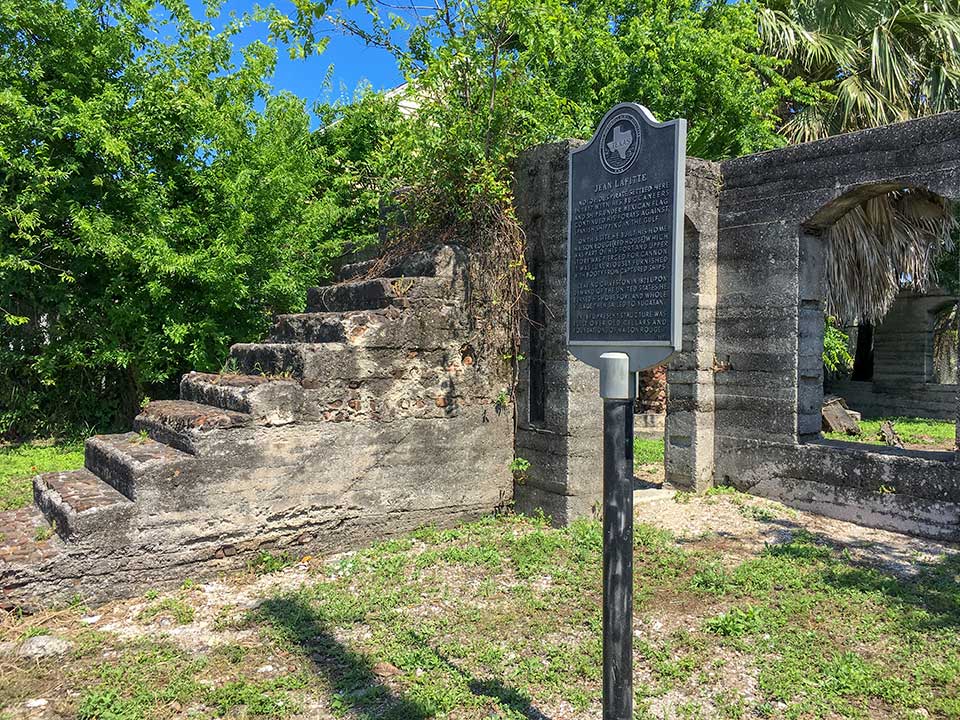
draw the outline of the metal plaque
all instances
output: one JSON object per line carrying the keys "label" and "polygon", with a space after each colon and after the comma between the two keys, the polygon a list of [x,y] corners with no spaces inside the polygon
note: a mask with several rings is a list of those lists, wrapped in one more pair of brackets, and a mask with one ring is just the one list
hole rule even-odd
{"label": "metal plaque", "polygon": [[599,368],[601,353],[622,351],[630,357],[630,372],[659,365],[681,348],[682,277],[686,123],[682,118],[660,124],[644,106],[623,102],[607,112],[590,142],[570,153],[569,164],[567,332],[569,348],[576,358]]}

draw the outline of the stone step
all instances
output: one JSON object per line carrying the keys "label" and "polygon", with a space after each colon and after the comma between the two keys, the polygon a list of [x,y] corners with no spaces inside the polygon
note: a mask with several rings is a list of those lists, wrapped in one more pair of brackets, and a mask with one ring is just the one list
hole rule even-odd
{"label": "stone step", "polygon": [[231,347],[231,356],[242,371],[296,377],[304,389],[303,419],[307,421],[338,421],[365,418],[376,421],[389,421],[402,417],[448,417],[460,413],[466,405],[482,404],[490,392],[477,370],[474,358],[457,347],[436,350],[382,349],[331,343],[258,343],[237,345]]}
{"label": "stone step", "polygon": [[225,432],[253,424],[254,418],[248,414],[184,400],[151,401],[134,420],[134,430],[145,432],[150,438],[193,455],[205,454],[205,449],[213,445],[217,445]]}
{"label": "stone step", "polygon": [[82,469],[73,471],[48,473],[36,476],[33,483],[35,503],[63,539],[75,542],[86,541],[124,543],[136,511],[136,505],[130,500],[89,470]]}
{"label": "stone step", "polygon": [[464,362],[456,348],[420,351],[406,348],[375,348],[336,343],[247,343],[231,346],[230,356],[241,372],[276,377],[297,379],[306,390],[362,383],[374,379],[397,381],[419,378],[426,373],[447,373],[454,366],[459,366]]}
{"label": "stone step", "polygon": [[194,460],[192,456],[140,433],[129,432],[123,434],[95,436],[87,439],[85,445],[85,467],[130,500],[139,501],[146,485],[155,485],[179,474]]}
{"label": "stone step", "polygon": [[40,510],[34,504],[26,507],[0,512],[0,610],[7,607],[4,595],[6,588],[6,570],[29,565],[37,565],[58,555],[64,548],[62,540],[52,529],[49,522]]}
{"label": "stone step", "polygon": [[180,395],[183,400],[250,415],[256,424],[269,425],[284,425],[294,422],[301,414],[303,403],[303,389],[297,381],[290,379],[273,379],[259,375],[233,374],[211,374],[192,372],[181,378]]}
{"label": "stone step", "polygon": [[367,310],[342,313],[323,312],[279,315],[267,341],[274,343],[337,343],[374,348],[436,349],[450,344],[466,327],[466,315],[457,307],[447,305],[432,312],[416,313],[405,312],[395,306],[379,310]]}
{"label": "stone step", "polygon": [[336,275],[339,281],[347,281],[366,277],[374,271],[378,277],[388,278],[409,277],[451,277],[465,267],[466,254],[459,246],[447,245],[438,245],[406,255],[390,263],[381,258],[345,264]]}
{"label": "stone step", "polygon": [[378,313],[403,314],[398,308],[388,308],[381,311],[353,311],[345,313],[331,312],[311,312],[277,315],[270,333],[265,342],[272,343],[347,343],[349,331],[349,316],[357,314]]}
{"label": "stone step", "polygon": [[457,286],[448,278],[430,277],[382,278],[349,282],[328,286],[307,289],[307,312],[346,312],[354,310],[375,310],[390,307],[406,307],[415,306],[419,309],[426,310],[455,302]]}

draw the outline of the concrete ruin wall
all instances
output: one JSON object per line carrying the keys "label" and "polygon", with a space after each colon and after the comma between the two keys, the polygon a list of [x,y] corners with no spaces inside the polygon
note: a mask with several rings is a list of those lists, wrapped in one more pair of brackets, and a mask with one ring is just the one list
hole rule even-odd
{"label": "concrete ruin wall", "polygon": [[954,453],[907,453],[825,443],[819,438],[823,375],[821,359],[824,299],[823,230],[851,207],[876,194],[908,186],[924,188],[950,199],[960,198],[960,114],[948,114],[723,162],[723,190],[720,196],[716,346],[717,359],[715,481],[787,502],[797,507],[872,525],[943,538],[960,539],[960,466]]}
{"label": "concrete ruin wall", "polygon": [[934,362],[933,334],[936,314],[955,305],[958,298],[938,289],[923,295],[907,292],[900,294],[874,332],[874,381],[883,385],[936,383]]}
{"label": "concrete ruin wall", "polygon": [[[45,604],[78,596],[91,603],[242,566],[260,551],[310,553],[352,549],[426,524],[452,525],[509,505],[512,494],[512,418],[495,410],[493,399],[505,380],[488,371],[468,352],[467,255],[457,247],[443,246],[410,256],[372,280],[356,279],[310,292],[307,313],[280,316],[266,342],[233,346],[228,371],[217,375],[192,373],[182,379],[180,400],[151,402],[136,420],[134,432],[88,439],[85,470],[42,475],[34,480],[36,506],[0,514],[0,606],[27,605],[39,597]],[[367,271],[367,264],[346,269],[346,276]]]}
{"label": "concrete ruin wall", "polygon": [[[722,483],[806,509],[870,525],[952,540],[960,540],[960,466],[955,453],[904,452],[822,440],[820,415],[824,382],[822,361],[825,283],[823,231],[842,214],[869,197],[907,186],[921,187],[951,199],[960,199],[960,114],[949,114],[712,164],[688,158],[684,267],[684,351],[669,364],[666,433],[666,478],[674,487],[699,491]],[[517,174],[518,208],[542,283],[542,295],[550,310],[539,332],[546,338],[546,419],[536,424],[529,417],[530,366],[525,367],[517,397],[517,453],[532,462],[527,482],[515,488],[517,507],[525,512],[540,508],[560,523],[591,513],[599,493],[600,408],[596,373],[571,357],[563,346],[568,142],[533,149],[523,158]],[[960,409],[955,386],[941,392],[950,397],[949,417],[956,418]]]}
{"label": "concrete ruin wall", "polygon": [[882,322],[874,329],[874,375],[871,381],[828,380],[829,391],[844,398],[852,409],[859,411],[866,418],[889,416],[902,416],[954,420],[956,413],[957,383],[939,383],[935,377],[933,339],[934,322],[938,312],[957,303],[957,298],[939,289],[924,295],[907,292],[901,293]]}
{"label": "concrete ruin wall", "polygon": [[914,417],[954,421],[956,414],[956,401],[958,386],[954,384],[914,383],[892,384],[870,381],[856,381],[842,380],[829,382],[828,388],[831,393],[844,398],[851,409],[860,412],[865,419],[874,419],[884,417]]}
{"label": "concrete ruin wall", "polygon": [[[569,141],[536,147],[521,157],[517,165],[515,188],[518,214],[527,238],[527,264],[535,278],[533,303],[542,303],[542,309],[532,308],[521,330],[526,361],[522,363],[516,396],[516,454],[530,462],[530,469],[514,489],[516,509],[523,512],[542,511],[558,524],[596,514],[601,494],[602,467],[597,462],[602,442],[598,371],[575,359],[566,349],[566,287],[568,154],[580,141]],[[684,267],[684,352],[673,360],[667,373],[671,381],[666,424],[667,439],[691,452],[673,455],[667,474],[676,484],[706,488],[712,468],[713,430],[713,349],[712,332],[716,279],[717,196],[719,191],[719,165],[691,158],[687,165]],[[531,378],[531,373],[541,373],[543,382]],[[542,414],[535,411],[542,402]]]}
{"label": "concrete ruin wall", "polygon": [[[581,142],[574,141],[537,147],[521,157],[517,164],[515,189],[518,215],[527,237],[527,263],[533,275],[533,301],[541,306],[527,311],[536,322],[523,322],[521,351],[528,360],[521,363],[516,398],[516,455],[530,461],[530,469],[514,489],[515,508],[521,512],[542,511],[558,524],[565,524],[577,518],[594,516],[600,495],[601,470],[597,464],[597,449],[602,440],[601,426],[596,420],[603,408],[597,393],[599,378],[598,371],[574,359],[566,350],[565,328],[568,178],[568,153]],[[540,375],[531,388],[531,371]],[[538,392],[541,405],[539,415],[536,409]]]}

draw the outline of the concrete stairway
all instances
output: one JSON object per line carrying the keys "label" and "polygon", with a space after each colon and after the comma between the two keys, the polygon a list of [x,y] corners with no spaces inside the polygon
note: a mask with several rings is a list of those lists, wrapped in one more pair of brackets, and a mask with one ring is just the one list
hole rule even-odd
{"label": "concrete stairway", "polygon": [[252,550],[298,544],[316,551],[354,546],[429,522],[450,523],[494,509],[511,496],[512,423],[490,409],[500,378],[479,369],[468,339],[467,256],[455,246],[436,246],[383,268],[380,278],[362,279],[376,264],[372,261],[343,267],[337,284],[308,291],[307,312],[279,316],[265,342],[234,345],[222,373],[191,373],[182,378],[179,400],[151,401],[134,421],[134,432],[92,437],[86,441],[84,470],[41,475],[34,479],[35,511],[0,512],[0,605],[28,604],[33,597],[69,597],[76,593],[94,601],[211,572]]}

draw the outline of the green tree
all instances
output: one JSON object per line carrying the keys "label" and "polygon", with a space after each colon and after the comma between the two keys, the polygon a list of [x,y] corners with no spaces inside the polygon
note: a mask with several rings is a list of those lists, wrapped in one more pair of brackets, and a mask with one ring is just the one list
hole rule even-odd
{"label": "green tree", "polygon": [[853,365],[853,358],[849,351],[849,336],[838,327],[835,318],[827,315],[824,326],[824,349],[822,355],[825,368],[828,374],[838,374],[850,370]]}
{"label": "green tree", "polygon": [[[633,0],[439,0],[434,11],[410,4],[363,0],[372,22],[362,23],[338,13],[337,3],[316,0],[297,4],[297,16],[273,15],[274,36],[293,45],[293,55],[303,55],[323,47],[323,33],[333,28],[350,33],[391,52],[407,80],[407,97],[418,109],[371,161],[385,195],[402,198],[404,223],[397,241],[408,245],[449,236],[485,248],[479,255],[489,260],[484,279],[474,285],[487,302],[503,310],[494,319],[508,319],[514,341],[529,277],[523,261],[523,238],[513,212],[511,166],[519,153],[535,144],[573,137],[588,137],[609,106],[625,100],[642,102],[661,118],[684,116],[689,120],[689,152],[708,158],[720,158],[774,147],[784,142],[776,132],[783,97],[806,91],[801,80],[789,82],[780,75],[778,61],[762,54],[753,6],[716,2]],[[515,347],[501,345],[495,355],[516,356]]]}
{"label": "green tree", "polygon": [[194,19],[184,3],[172,0],[164,7],[137,0],[0,0],[0,434],[12,437],[69,431],[82,424],[106,427],[128,421],[145,393],[156,397],[172,391],[180,374],[190,368],[216,370],[231,342],[256,338],[268,326],[272,314],[301,308],[306,287],[326,277],[349,235],[367,232],[377,204],[355,172],[351,153],[310,132],[310,118],[301,100],[287,94],[271,95],[269,81],[276,50],[260,42],[243,48],[236,63],[232,39],[242,26],[239,20],[217,34],[209,21]]}
{"label": "green tree", "polygon": [[596,0],[568,5],[571,27],[579,29],[568,39],[569,53],[564,63],[551,63],[545,70],[559,93],[586,110],[586,121],[580,129],[582,136],[590,132],[608,107],[626,100],[643,103],[660,118],[685,117],[688,121],[688,154],[714,160],[765,150],[785,144],[777,131],[780,121],[777,111],[786,99],[806,98],[810,92],[802,79],[787,81],[781,73],[782,62],[761,52],[761,40],[757,32],[756,9],[752,3],[696,2],[689,0],[654,1]]}

